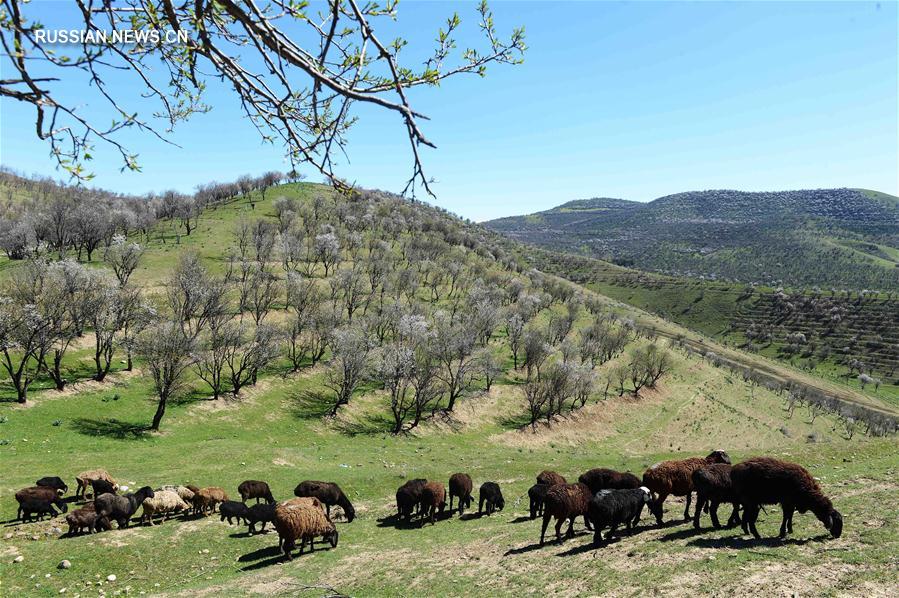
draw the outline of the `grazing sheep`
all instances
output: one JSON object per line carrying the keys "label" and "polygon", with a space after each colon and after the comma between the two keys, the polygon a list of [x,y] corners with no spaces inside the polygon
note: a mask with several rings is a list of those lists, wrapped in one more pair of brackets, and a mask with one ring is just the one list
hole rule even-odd
{"label": "grazing sheep", "polygon": [[225,521],[227,519],[229,525],[232,525],[232,518],[236,518],[238,524],[248,524],[249,509],[245,503],[238,501],[227,500],[220,503],[219,510],[221,517],[221,521]]}
{"label": "grazing sheep", "polygon": [[194,492],[189,488],[185,486],[179,485],[163,485],[159,490],[172,491],[177,493],[178,495],[185,503],[192,504],[194,496]]}
{"label": "grazing sheep", "polygon": [[588,514],[588,507],[592,496],[588,487],[582,483],[572,484],[565,484],[552,485],[546,493],[540,541],[540,545],[544,545],[545,537],[545,532],[551,518],[557,519],[555,528],[557,542],[562,543],[560,529],[565,520],[569,520],[569,526],[565,537],[572,537],[574,521],[578,516],[583,516],[587,528],[591,529]]}
{"label": "grazing sheep", "polygon": [[296,547],[296,540],[301,539],[300,554],[303,553],[305,545],[309,542],[311,551],[314,551],[314,539],[319,536],[330,543],[332,547],[336,547],[339,535],[334,525],[329,519],[320,505],[310,504],[308,496],[284,501],[276,505],[273,523],[279,535],[279,545],[287,560],[292,559],[290,552]]}
{"label": "grazing sheep", "polygon": [[396,492],[396,501],[398,514],[398,518],[408,522],[415,511],[416,514],[420,506],[421,493],[428,480],[422,479],[412,479],[403,484]]}
{"label": "grazing sheep", "polygon": [[53,488],[61,495],[63,495],[68,491],[68,487],[60,477],[54,476],[48,476],[37,480],[35,484],[36,486]]}
{"label": "grazing sheep", "polygon": [[588,486],[594,495],[601,490],[608,489],[635,489],[640,487],[641,483],[639,478],[630,472],[619,472],[611,469],[599,468],[595,468],[590,470],[579,476],[578,481]]}
{"label": "grazing sheep", "polygon": [[495,510],[503,511],[505,502],[501,490],[498,484],[489,481],[482,484],[479,490],[479,505],[478,514],[482,514],[485,504],[487,516],[492,515]]}
{"label": "grazing sheep", "polygon": [[544,470],[537,476],[536,480],[538,484],[544,484],[549,486],[553,486],[557,484],[566,484],[567,482],[566,478],[554,471],[548,470]]}
{"label": "grazing sheep", "polygon": [[94,529],[98,531],[101,526],[108,526],[111,519],[115,519],[120,529],[127,527],[131,518],[146,499],[154,497],[155,493],[149,486],[144,486],[136,492],[121,496],[110,494],[102,494],[94,500],[97,516]]}
{"label": "grazing sheep", "polygon": [[23,522],[29,522],[33,515],[42,520],[44,515],[48,515],[52,518],[60,514],[54,509],[54,505],[59,508],[61,512],[66,512],[66,506],[62,499],[55,494],[55,490],[51,489],[55,496],[50,500],[39,498],[25,498],[19,502],[19,516]]}
{"label": "grazing sheep", "polygon": [[92,496],[95,500],[99,496],[106,493],[115,494],[117,493],[118,486],[103,479],[90,480],[90,484],[92,492]]}
{"label": "grazing sheep", "polygon": [[209,487],[199,488],[189,485],[186,487],[194,493],[192,503],[194,508],[194,512],[198,514],[206,514],[208,512],[214,513],[218,504],[229,499],[227,494],[221,487]]}
{"label": "grazing sheep", "polygon": [[251,498],[255,498],[258,504],[261,499],[265,499],[267,503],[274,503],[275,501],[268,484],[264,481],[248,480],[241,483],[237,488],[243,502]]}
{"label": "grazing sheep", "polygon": [[255,504],[249,507],[245,520],[249,526],[248,532],[252,534],[256,533],[255,525],[258,523],[262,524],[260,531],[264,531],[266,523],[273,523],[275,514],[276,504],[264,503],[259,504]]}
{"label": "grazing sheep", "polygon": [[90,470],[79,473],[76,478],[77,487],[75,493],[76,498],[85,498],[85,496],[87,489],[90,485],[91,480],[102,479],[110,483],[117,488],[117,484],[115,479],[111,477],[107,471],[102,469],[98,469],[94,470]]}
{"label": "grazing sheep", "polygon": [[60,508],[62,512],[67,512],[67,505],[59,496],[55,488],[44,486],[34,486],[22,489],[16,492],[15,498],[19,505],[17,512],[17,518],[25,521],[26,504],[28,508],[28,517],[30,520],[30,513],[48,514],[52,511],[52,517],[57,514],[52,508],[46,509],[46,505],[55,505]]}
{"label": "grazing sheep", "polygon": [[425,520],[429,519],[432,524],[435,524],[437,513],[442,513],[446,505],[446,491],[444,485],[439,482],[427,482],[422,489],[419,502],[420,506],[419,512],[420,516],[420,520],[419,525],[423,525]]}
{"label": "grazing sheep", "polygon": [[751,533],[756,538],[761,538],[755,525],[761,505],[780,503],[783,513],[779,537],[784,538],[787,533],[792,533],[792,519],[795,509],[802,513],[811,510],[835,539],[842,534],[843,522],[841,514],[833,508],[831,501],[823,493],[820,487],[808,471],[798,464],[772,458],[757,457],[735,465],[731,470],[731,479],[735,495],[744,507],[742,526],[745,533]]}
{"label": "grazing sheep", "polygon": [[163,516],[163,520],[167,519],[170,514],[188,510],[191,506],[174,490],[167,490],[161,489],[154,491],[153,497],[145,499],[142,505],[142,514],[140,520],[141,524],[146,520],[147,524],[153,526],[153,517],[158,514]]}
{"label": "grazing sheep", "polygon": [[640,487],[636,489],[608,489],[600,490],[590,501],[588,507],[589,518],[594,528],[594,544],[599,545],[603,540],[602,529],[609,527],[606,540],[615,534],[618,526],[624,523],[629,531],[637,525],[643,508],[652,498],[648,488]]}
{"label": "grazing sheep", "polygon": [[326,509],[326,513],[330,519],[330,508],[334,505],[340,506],[349,523],[355,519],[355,510],[348,498],[342,490],[336,483],[307,480],[298,484],[294,490],[295,497],[314,497],[320,500]]}
{"label": "grazing sheep", "polygon": [[544,503],[547,491],[549,490],[550,486],[546,484],[540,484],[538,483],[529,488],[528,493],[530,504],[530,518],[533,519],[543,514],[544,508]]}
{"label": "grazing sheep", "polygon": [[471,477],[465,473],[456,473],[451,475],[449,482],[449,506],[451,513],[453,508],[453,499],[458,497],[458,506],[460,514],[471,505],[473,484]]}
{"label": "grazing sheep", "polygon": [[684,520],[690,520],[689,510],[693,492],[692,476],[693,472],[711,463],[730,463],[730,458],[724,451],[716,450],[703,459],[696,457],[679,460],[670,460],[655,464],[646,470],[643,475],[643,485],[650,489],[655,498],[648,504],[659,525],[663,523],[663,504],[668,495],[681,496],[686,496],[686,502],[684,514]]}
{"label": "grazing sheep", "polygon": [[[79,534],[84,532],[93,533],[96,521],[96,513],[93,500],[79,508],[66,515],[66,521],[69,526],[68,535],[72,535]],[[103,529],[110,529],[106,525]]]}
{"label": "grazing sheep", "polygon": [[694,517],[694,525],[695,529],[700,529],[700,517],[704,506],[708,506],[708,511],[715,528],[721,528],[716,511],[721,502],[733,504],[733,509],[726,526],[730,527],[740,523],[738,499],[734,493],[731,477],[732,465],[723,463],[714,463],[705,466],[693,472],[692,477],[692,483],[697,495]]}

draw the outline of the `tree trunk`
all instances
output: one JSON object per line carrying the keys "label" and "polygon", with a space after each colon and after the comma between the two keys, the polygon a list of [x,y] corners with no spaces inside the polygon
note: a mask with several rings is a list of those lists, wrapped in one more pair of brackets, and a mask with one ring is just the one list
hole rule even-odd
{"label": "tree trunk", "polygon": [[167,397],[160,397],[156,411],[152,422],[151,429],[154,431],[158,431],[162,419],[165,413]]}

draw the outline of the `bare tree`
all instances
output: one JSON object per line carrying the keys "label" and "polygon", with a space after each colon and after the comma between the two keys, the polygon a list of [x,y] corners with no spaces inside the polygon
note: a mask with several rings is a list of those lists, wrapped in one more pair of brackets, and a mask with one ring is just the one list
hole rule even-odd
{"label": "bare tree", "polygon": [[522,343],[524,331],[524,322],[519,314],[513,313],[506,319],[506,333],[509,345],[513,358],[513,366],[517,371],[518,365],[519,353],[522,347]]}
{"label": "bare tree", "polygon": [[182,253],[179,263],[169,281],[167,292],[169,307],[187,337],[192,340],[196,339],[200,332],[215,318],[222,317],[226,310],[225,294],[226,288],[224,281],[212,277],[201,264],[199,256],[193,252]]}
{"label": "bare tree", "polygon": [[143,247],[137,243],[129,243],[124,235],[117,235],[113,237],[112,242],[105,252],[104,257],[105,261],[109,264],[118,280],[121,287],[125,286],[133,273],[137,268],[144,251]]}
{"label": "bare tree", "polygon": [[368,365],[368,358],[372,347],[362,330],[354,326],[348,326],[335,331],[332,336],[333,356],[327,375],[326,385],[335,392],[335,400],[331,411],[332,415],[336,414],[341,406],[348,404]]}
{"label": "bare tree", "polygon": [[144,359],[152,377],[158,401],[156,410],[151,425],[151,430],[158,430],[165,413],[168,400],[180,390],[184,382],[184,375],[193,363],[193,340],[185,335],[181,321],[166,321],[142,333],[137,344],[138,352]]}

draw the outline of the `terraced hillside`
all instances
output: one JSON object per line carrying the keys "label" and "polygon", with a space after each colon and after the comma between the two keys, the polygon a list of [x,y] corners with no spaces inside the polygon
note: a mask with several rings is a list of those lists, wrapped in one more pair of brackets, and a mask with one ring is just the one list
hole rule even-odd
{"label": "terraced hillside", "polygon": [[689,192],[666,196],[645,204],[616,200],[588,200],[571,202],[545,212],[499,219],[485,223],[489,227],[518,240],[546,248],[591,256],[638,269],[680,276],[699,277],[777,286],[899,290],[899,199],[882,193],[852,189],[828,189],[753,193],[726,190]]}

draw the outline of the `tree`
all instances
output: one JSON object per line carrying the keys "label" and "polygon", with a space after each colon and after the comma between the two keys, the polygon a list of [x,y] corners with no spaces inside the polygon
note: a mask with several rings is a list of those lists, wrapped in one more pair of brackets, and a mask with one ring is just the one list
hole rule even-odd
{"label": "tree", "polygon": [[27,391],[36,378],[44,362],[45,356],[55,341],[52,319],[41,313],[39,306],[32,303],[21,303],[8,296],[0,296],[0,348],[3,354],[3,366],[9,375],[17,394],[18,402],[24,404],[27,399]]}
{"label": "tree", "polygon": [[72,216],[73,233],[78,252],[79,260],[82,248],[86,253],[88,263],[92,260],[93,253],[103,240],[110,234],[111,228],[109,217],[109,210],[107,206],[99,205],[96,198],[84,197],[77,206]]}
{"label": "tree", "polygon": [[348,326],[334,331],[332,343],[333,355],[328,371],[325,384],[335,392],[335,400],[330,415],[335,415],[341,406],[348,404],[368,365],[368,358],[372,347],[362,330],[355,326]]}
{"label": "tree", "polygon": [[184,332],[180,321],[168,321],[147,330],[140,335],[137,345],[138,352],[143,358],[152,377],[158,401],[151,427],[154,431],[158,430],[165,413],[168,400],[180,390],[184,382],[184,375],[193,363],[193,341]]}
{"label": "tree", "polygon": [[477,370],[477,361],[474,354],[475,340],[477,333],[455,321],[447,314],[439,311],[435,316],[435,336],[433,342],[434,355],[440,366],[439,378],[442,382],[447,396],[446,412],[452,412],[457,399],[470,388]]}
{"label": "tree", "polygon": [[118,280],[121,287],[125,286],[133,273],[137,268],[144,251],[143,247],[137,243],[129,243],[124,235],[115,235],[110,245],[106,250],[104,256],[105,261],[109,264]]}
{"label": "tree", "polygon": [[538,380],[540,376],[540,369],[543,364],[551,353],[552,348],[547,341],[545,334],[541,329],[534,326],[525,329],[523,345],[526,371],[528,380],[531,380],[535,372]]}
{"label": "tree", "polygon": [[314,251],[315,261],[321,263],[324,269],[324,277],[328,276],[331,268],[335,266],[340,260],[340,245],[336,235],[332,232],[326,232],[315,237],[314,246]]}
{"label": "tree", "polygon": [[524,330],[524,322],[519,314],[513,313],[506,319],[506,332],[509,345],[513,358],[513,365],[514,369],[518,370],[518,359],[521,348]]}
{"label": "tree", "polygon": [[[478,7],[485,49],[465,48],[454,61],[456,45],[454,36],[462,21],[455,14],[437,34],[435,49],[419,70],[400,64],[400,51],[407,43],[399,39],[385,45],[375,33],[375,22],[397,18],[396,5],[360,4],[353,0],[332,0],[320,18],[302,3],[285,0],[272,0],[263,5],[243,0],[179,3],[137,0],[98,4],[78,2],[81,20],[76,28],[97,34],[112,29],[172,31],[179,36],[178,45],[141,41],[126,49],[116,44],[79,44],[63,55],[53,52],[50,42],[36,34],[42,26],[29,14],[33,7],[22,0],[3,0],[5,18],[0,21],[0,38],[10,69],[0,88],[0,95],[34,106],[37,137],[47,141],[58,164],[81,181],[93,176],[83,167],[97,139],[119,152],[125,169],[140,170],[136,157],[121,142],[121,132],[133,128],[165,140],[175,124],[211,108],[203,102],[205,77],[222,79],[234,91],[244,112],[266,141],[280,140],[292,165],[306,161],[341,188],[348,188],[334,172],[332,158],[344,152],[347,133],[355,119],[350,106],[364,104],[401,116],[413,152],[413,173],[406,187],[414,192],[416,183],[431,192],[419,155],[420,146],[434,147],[418,126],[424,116],[413,108],[407,96],[411,88],[438,83],[462,73],[483,74],[490,63],[517,64],[525,48],[523,29],[516,29],[507,41],[496,33],[493,17],[485,2]],[[82,113],[65,95],[66,72],[83,71],[109,112]],[[154,119],[144,117],[108,84],[110,72],[131,76],[144,92],[144,101],[155,102]],[[78,104],[87,102],[78,94]]]}
{"label": "tree", "polygon": [[185,335],[192,340],[196,339],[200,333],[213,319],[223,317],[226,311],[225,293],[226,286],[224,281],[211,276],[201,264],[199,256],[194,252],[186,252],[181,255],[178,265],[170,278],[167,290],[168,303],[175,320],[180,324]]}

